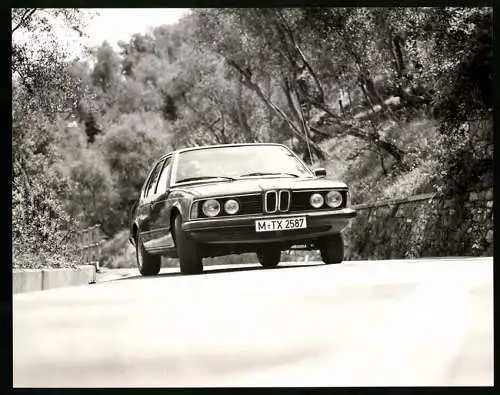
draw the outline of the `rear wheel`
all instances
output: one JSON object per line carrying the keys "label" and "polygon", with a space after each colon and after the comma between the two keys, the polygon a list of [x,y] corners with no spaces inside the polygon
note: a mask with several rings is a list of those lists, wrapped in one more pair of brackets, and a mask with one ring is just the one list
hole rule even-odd
{"label": "rear wheel", "polygon": [[344,257],[344,246],[343,239],[341,234],[336,234],[323,238],[320,243],[320,252],[322,260],[326,264],[337,264],[342,262]]}
{"label": "rear wheel", "polygon": [[149,254],[145,249],[140,235],[137,235],[136,242],[136,255],[137,265],[140,273],[144,276],[150,276],[157,275],[161,268],[161,256]]}
{"label": "rear wheel", "polygon": [[281,250],[274,248],[266,248],[257,252],[257,257],[261,265],[265,268],[270,268],[275,267],[279,264],[281,256]]}
{"label": "rear wheel", "polygon": [[182,229],[182,219],[180,215],[175,218],[174,227],[174,232],[175,242],[179,258],[180,270],[182,274],[199,274],[203,272],[202,258],[199,252],[195,241],[186,234]]}

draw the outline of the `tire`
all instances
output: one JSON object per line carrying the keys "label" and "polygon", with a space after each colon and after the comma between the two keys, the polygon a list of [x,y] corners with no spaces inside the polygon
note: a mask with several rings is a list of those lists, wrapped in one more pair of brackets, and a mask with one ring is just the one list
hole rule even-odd
{"label": "tire", "polygon": [[257,252],[257,257],[261,265],[265,268],[272,268],[277,266],[280,262],[281,255],[281,251],[278,249],[271,248],[267,248]]}
{"label": "tire", "polygon": [[321,240],[320,245],[321,245],[320,250],[321,258],[325,264],[338,264],[342,262],[344,257],[344,246],[343,239],[341,234],[336,234],[327,237]]}
{"label": "tire", "polygon": [[174,238],[179,258],[180,270],[182,274],[199,274],[203,272],[202,258],[199,252],[195,241],[186,234],[182,229],[182,219],[180,215],[175,218],[174,227]]}
{"label": "tire", "polygon": [[153,276],[158,274],[161,268],[161,256],[149,254],[145,249],[140,236],[138,234],[136,241],[136,259],[138,268],[141,275],[146,276]]}

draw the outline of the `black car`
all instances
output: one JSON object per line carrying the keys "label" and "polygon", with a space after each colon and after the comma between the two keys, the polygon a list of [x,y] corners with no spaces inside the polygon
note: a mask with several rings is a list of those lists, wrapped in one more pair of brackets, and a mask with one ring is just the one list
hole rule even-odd
{"label": "black car", "polygon": [[194,274],[203,272],[202,258],[249,252],[256,252],[259,262],[265,267],[275,267],[280,261],[281,252],[295,246],[302,246],[307,249],[319,249],[323,261],[328,264],[339,263],[343,260],[343,242],[341,231],[357,213],[350,206],[350,198],[347,186],[341,182],[325,179],[326,172],[323,168],[311,171],[303,161],[284,145],[258,143],[218,145],[181,149],[163,156],[153,166],[131,211],[130,228],[130,242],[135,246],[138,267],[141,275],[156,275],[160,270],[162,256],[179,257],[181,273]]}

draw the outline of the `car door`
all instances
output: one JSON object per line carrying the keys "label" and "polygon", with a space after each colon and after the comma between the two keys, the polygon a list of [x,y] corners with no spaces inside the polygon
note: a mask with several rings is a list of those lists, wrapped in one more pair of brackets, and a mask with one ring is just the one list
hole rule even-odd
{"label": "car door", "polygon": [[151,216],[155,194],[156,187],[162,167],[164,163],[164,158],[155,165],[148,178],[143,189],[140,203],[137,209],[137,217],[140,236],[146,249],[151,237]]}
{"label": "car door", "polygon": [[170,200],[168,199],[170,191],[169,186],[172,163],[172,157],[166,157],[162,165],[156,184],[154,188],[150,193],[150,202],[149,227],[148,231],[146,249],[153,251],[162,250],[166,248],[170,248],[174,246],[173,240],[170,231],[169,220],[171,207]]}

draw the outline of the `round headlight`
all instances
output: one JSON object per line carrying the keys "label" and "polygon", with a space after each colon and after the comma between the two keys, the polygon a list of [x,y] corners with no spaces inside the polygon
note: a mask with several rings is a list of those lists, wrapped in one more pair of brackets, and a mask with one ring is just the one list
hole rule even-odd
{"label": "round headlight", "polygon": [[340,192],[336,191],[331,191],[329,192],[328,192],[325,199],[326,203],[329,207],[335,208],[339,207],[342,203],[342,196]]}
{"label": "round headlight", "polygon": [[324,199],[322,195],[318,193],[315,193],[311,195],[309,200],[312,207],[316,208],[320,208],[324,203]]}
{"label": "round headlight", "polygon": [[214,217],[218,215],[220,211],[220,204],[217,200],[213,199],[212,199],[205,201],[202,206],[202,210],[204,214],[208,217]]}
{"label": "round headlight", "polygon": [[236,200],[232,199],[230,199],[225,202],[224,207],[225,212],[230,215],[235,214],[239,211],[239,204]]}

